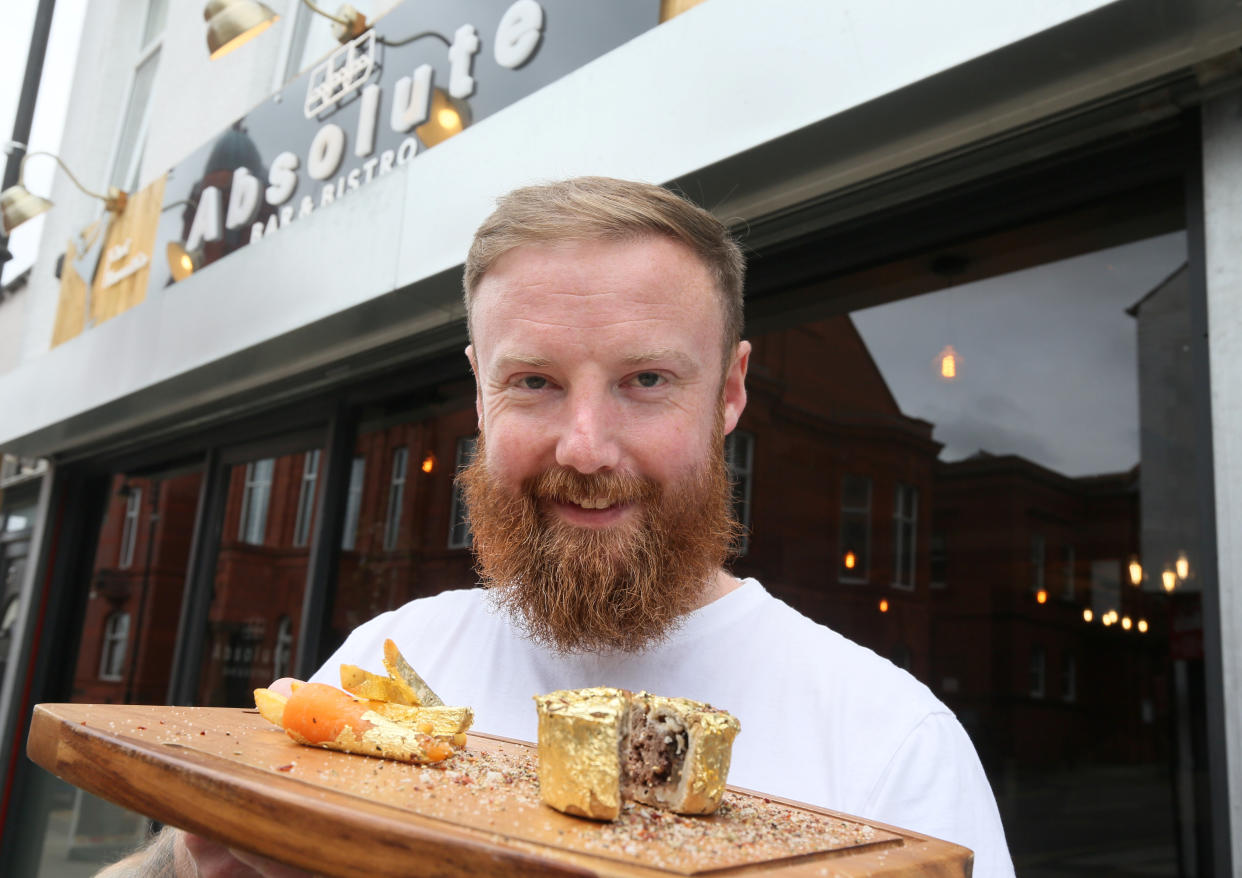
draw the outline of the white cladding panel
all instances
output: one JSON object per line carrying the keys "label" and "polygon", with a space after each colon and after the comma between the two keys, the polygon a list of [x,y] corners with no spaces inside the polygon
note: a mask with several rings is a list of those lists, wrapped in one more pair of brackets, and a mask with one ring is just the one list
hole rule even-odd
{"label": "white cladding panel", "polygon": [[1203,118],[1205,247],[1210,360],[1213,456],[1225,722],[1231,831],[1235,874],[1242,856],[1242,603],[1242,379],[1242,238],[1242,97],[1236,91],[1205,105]]}
{"label": "white cladding panel", "polygon": [[[709,205],[728,219],[753,219],[848,184],[1040,119],[1185,66],[1237,42],[1242,12],[1208,0],[1179,5],[1178,28],[1150,24],[1159,0],[1060,0],[1036,4],[967,0],[932,5],[918,0],[774,0],[760,7],[746,0],[708,0],[419,156],[395,173],[247,248],[55,350],[47,352],[59,294],[51,266],[71,233],[94,215],[94,204],[58,178],[57,201],[31,283],[23,363],[0,378],[0,447],[35,454],[53,453],[256,386],[349,351],[366,350],[412,328],[441,326],[461,315],[444,293],[444,275],[423,295],[426,280],[460,265],[474,229],[497,195],[521,183],[581,173],[601,173],[664,182],[727,162],[726,179],[743,181]],[[270,90],[285,39],[278,26],[220,61],[208,63],[199,8],[171,4],[142,175],[149,180],[248,111]],[[116,11],[130,4],[92,3],[65,141],[66,159],[89,179],[103,179],[132,64],[130,54],[109,51],[137,26]],[[901,94],[919,84],[953,76],[968,64],[1021,64],[1023,88],[1003,88],[1004,76],[991,76],[989,101],[969,104],[971,88],[946,90],[922,128],[881,132],[859,146],[858,132],[834,126],[841,115],[892,94],[901,120]],[[316,322],[387,299],[397,301],[373,310],[383,321],[344,320],[346,338],[316,332]],[[807,159],[800,168],[757,160],[746,152],[795,143]],[[833,151],[843,134],[855,138],[854,153]],[[200,372],[207,364],[219,364],[229,383]],[[1124,15],[1143,22],[1142,28],[1112,27]],[[1030,57],[1036,39],[1043,54]]]}

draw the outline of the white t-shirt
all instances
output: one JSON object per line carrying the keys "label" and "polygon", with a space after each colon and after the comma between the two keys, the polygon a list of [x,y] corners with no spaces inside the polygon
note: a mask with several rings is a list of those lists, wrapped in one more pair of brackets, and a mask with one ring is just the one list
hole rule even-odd
{"label": "white t-shirt", "polygon": [[482,589],[454,591],[411,602],[359,626],[311,680],[339,685],[339,665],[349,663],[382,673],[383,640],[390,637],[446,703],[472,706],[476,730],[529,741],[536,738],[535,693],[602,685],[692,698],[726,709],[740,719],[741,732],[734,744],[729,783],[902,827],[966,846],[975,852],[975,876],[1010,876],[1014,873],[994,797],[969,738],[953,714],[925,686],[887,660],[803,616],[766,592],[756,580],[746,579],[741,587],[691,614],[665,642],[640,654],[559,654],[529,642],[504,612],[495,610]]}

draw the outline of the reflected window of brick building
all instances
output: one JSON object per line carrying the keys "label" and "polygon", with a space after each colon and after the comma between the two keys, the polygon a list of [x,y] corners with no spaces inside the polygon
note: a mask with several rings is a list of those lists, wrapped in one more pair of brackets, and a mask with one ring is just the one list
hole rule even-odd
{"label": "reflected window of brick building", "polygon": [[393,451],[387,510],[383,540],[384,551],[391,551],[396,548],[402,519],[402,506],[405,490],[406,473],[408,460],[408,448],[400,447]]}
{"label": "reflected window of brick building", "polygon": [[[449,518],[451,523],[448,548],[453,549],[464,549],[472,547],[472,539],[467,512],[460,487],[455,481]],[[477,442],[476,437],[463,437],[457,440],[456,450],[455,473],[469,465],[473,457]]]}
{"label": "reflected window of brick building", "polygon": [[946,539],[943,534],[933,534],[929,541],[929,588],[946,588],[948,581],[948,555]]}
{"label": "reflected window of brick building", "polygon": [[128,488],[118,563],[118,567],[124,569],[132,566],[137,533],[137,524],[142,498],[141,488],[132,487]]}
{"label": "reflected window of brick building", "polygon": [[241,512],[239,524],[238,539],[243,542],[261,546],[265,540],[268,511],[275,459],[268,458],[245,464]]}
{"label": "reflected window of brick building", "polygon": [[1077,664],[1075,656],[1071,654],[1065,654],[1062,661],[1061,678],[1061,697],[1064,702],[1071,703],[1077,699]]}
{"label": "reflected window of brick building", "polygon": [[99,679],[107,681],[116,681],[122,679],[128,644],[130,625],[130,613],[122,611],[116,611],[109,614],[105,621],[99,672]]}
{"label": "reflected window of brick building", "polygon": [[1032,646],[1030,652],[1029,693],[1032,698],[1045,698],[1046,686],[1046,672],[1047,654],[1044,646],[1036,644]]}
{"label": "reflected window of brick building", "polygon": [[1076,594],[1076,578],[1075,574],[1076,552],[1074,545],[1066,545],[1063,549],[1062,582],[1062,598],[1068,601],[1074,601]]}
{"label": "reflected window of brick building", "polygon": [[305,455],[298,499],[293,542],[294,547],[302,547],[307,546],[314,516],[320,459],[320,449],[314,449]]}
{"label": "reflected window of brick building", "polygon": [[355,456],[351,462],[350,477],[347,491],[341,549],[351,551],[356,547],[366,459],[361,456]]}
{"label": "reflected window of brick building", "polygon": [[1030,546],[1030,567],[1031,573],[1030,586],[1031,592],[1038,592],[1044,590],[1046,584],[1045,575],[1046,540],[1043,534],[1036,533],[1031,535]]}
{"label": "reflected window of brick building", "polygon": [[916,488],[905,484],[898,484],[896,489],[894,513],[894,568],[893,585],[912,589],[915,584],[915,562],[918,492]]}
{"label": "reflected window of brick building", "polygon": [[840,542],[841,550],[839,579],[844,582],[868,582],[870,563],[870,528],[871,478],[846,473],[842,479],[841,536]]}
{"label": "reflected window of brick building", "polygon": [[732,486],[732,498],[734,517],[744,529],[735,547],[735,551],[738,556],[744,556],[749,548],[751,520],[751,502],[754,443],[754,435],[747,431],[735,430],[725,438],[724,454]]}

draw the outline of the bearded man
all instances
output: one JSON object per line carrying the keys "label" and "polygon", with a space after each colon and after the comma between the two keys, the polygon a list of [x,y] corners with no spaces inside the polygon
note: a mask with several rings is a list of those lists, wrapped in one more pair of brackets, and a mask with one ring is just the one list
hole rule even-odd
{"label": "bearded man", "polygon": [[389,636],[448,700],[473,706],[478,730],[531,741],[537,734],[532,695],[557,689],[604,685],[688,697],[726,708],[740,719],[730,782],[920,831],[975,850],[977,876],[1013,874],[993,796],[970,741],[954,715],[906,672],[790,609],[753,580],[738,581],[723,566],[736,536],[722,446],[745,407],[749,343],[741,339],[744,259],[725,227],[711,215],[661,187],[601,178],[582,178],[512,191],[480,227],[466,262],[464,284],[480,432],[474,460],[461,476],[483,587],[411,602],[358,628],[314,679],[336,684],[340,663],[374,666]]}
{"label": "bearded man", "polygon": [[[734,745],[730,782],[922,832],[974,849],[976,876],[1013,875],[994,799],[970,741],[953,714],[904,671],[784,605],[754,580],[739,581],[723,567],[735,534],[722,446],[745,407],[749,343],[741,339],[744,262],[739,248],[715,217],[660,187],[603,178],[583,178],[517,190],[505,196],[478,231],[466,261],[464,282],[479,429],[475,459],[461,475],[483,586],[413,601],[360,626],[312,679],[337,685],[342,662],[374,668],[389,636],[449,702],[473,707],[476,730],[526,740],[537,737],[533,695],[553,690],[603,685],[693,698],[723,707],[738,716],[743,730]],[[198,856],[200,871],[227,854],[202,839],[186,836],[177,853]],[[267,874],[290,874],[286,868],[246,859]]]}

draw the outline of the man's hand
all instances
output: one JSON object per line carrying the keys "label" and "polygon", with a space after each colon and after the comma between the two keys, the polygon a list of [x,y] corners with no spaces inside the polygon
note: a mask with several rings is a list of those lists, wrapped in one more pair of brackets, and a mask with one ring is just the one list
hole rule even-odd
{"label": "man's hand", "polygon": [[[307,878],[310,873],[279,863],[258,855],[230,848],[202,837],[178,830],[172,830],[177,834],[178,864],[184,859],[194,870],[183,874],[202,878]],[[182,874],[179,870],[176,875],[181,878]]]}
{"label": "man's hand", "polygon": [[[138,851],[97,873],[95,878],[305,878],[309,873],[248,852],[236,850],[202,837],[168,826],[163,829]],[[279,678],[267,688],[287,697],[292,691],[293,678]]]}

